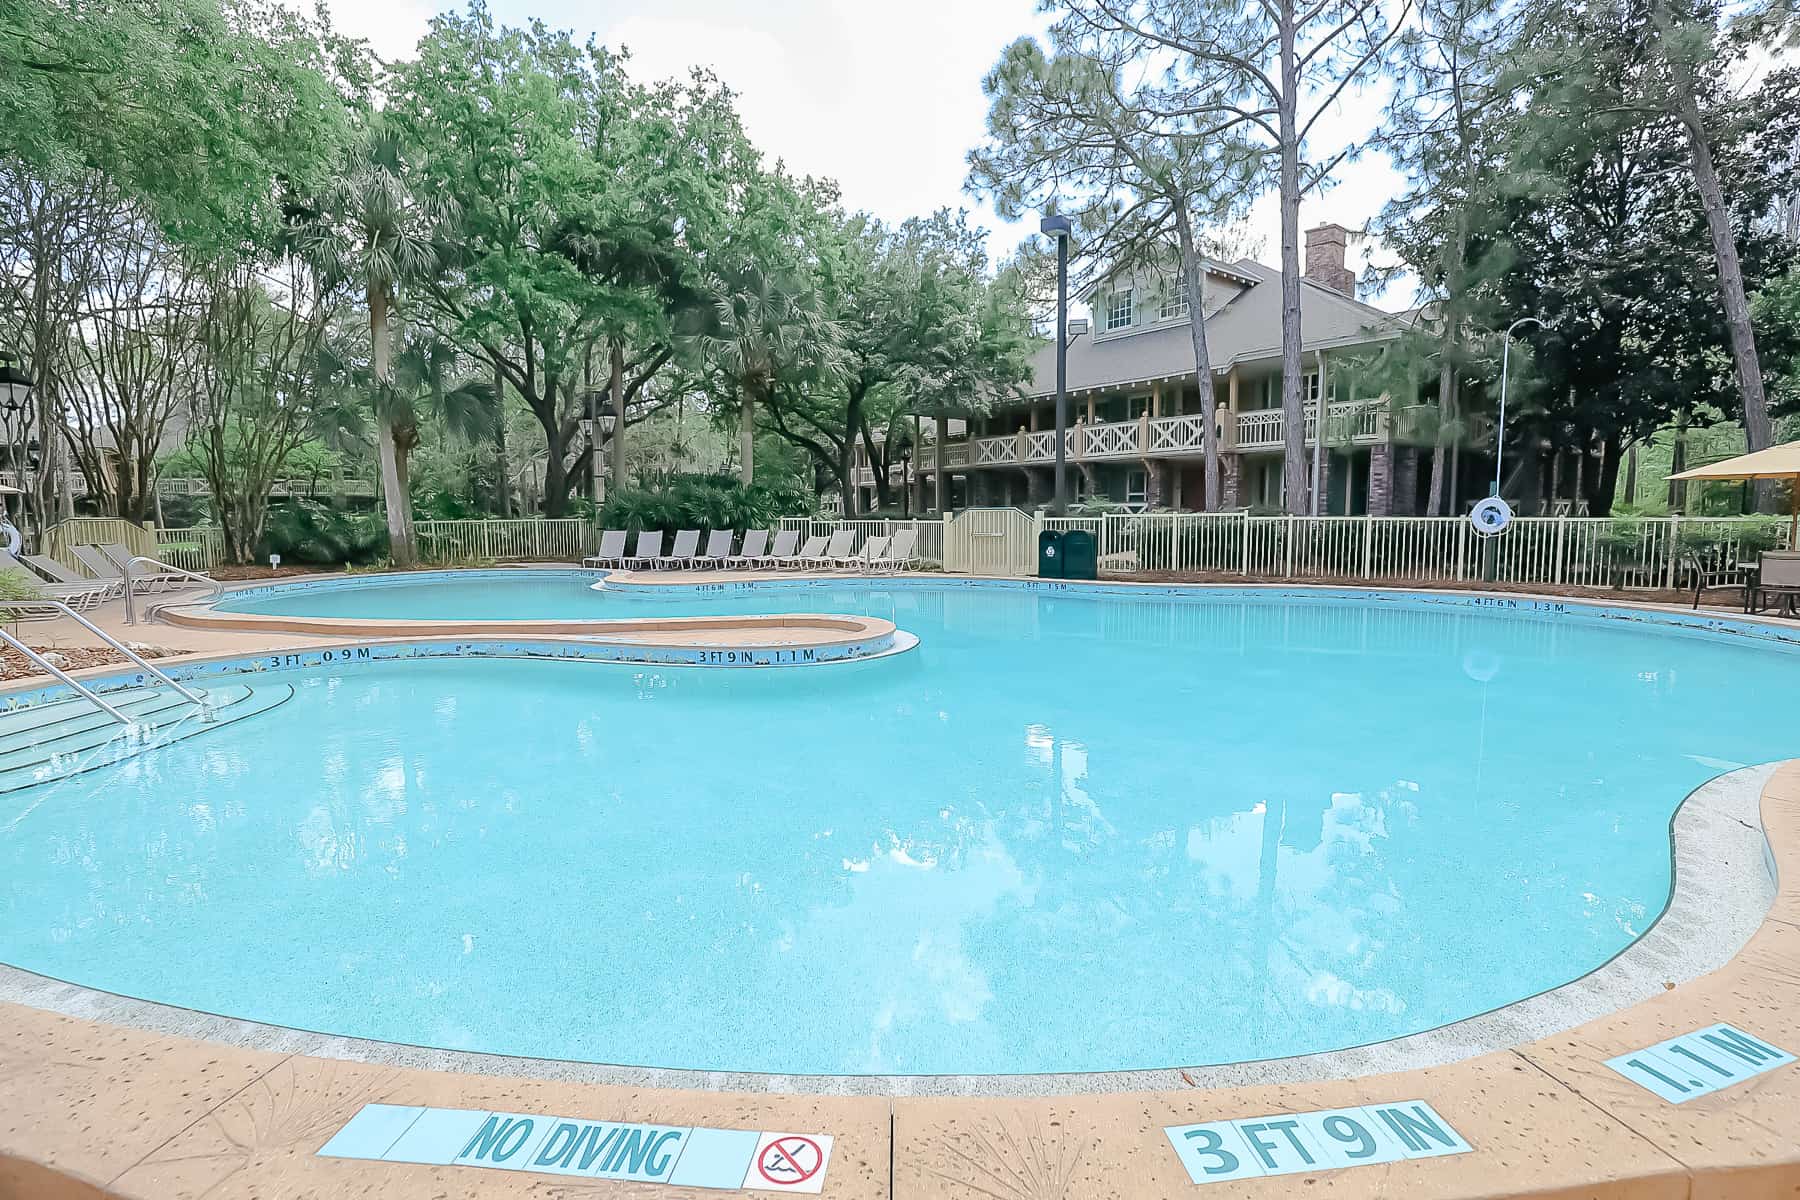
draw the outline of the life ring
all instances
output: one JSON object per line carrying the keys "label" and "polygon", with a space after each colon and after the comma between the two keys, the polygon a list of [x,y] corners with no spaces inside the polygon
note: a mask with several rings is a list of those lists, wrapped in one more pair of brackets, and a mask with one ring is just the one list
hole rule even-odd
{"label": "life ring", "polygon": [[1476,533],[1481,536],[1495,536],[1504,532],[1513,519],[1512,509],[1498,496],[1489,496],[1478,502],[1470,512],[1469,519]]}
{"label": "life ring", "polygon": [[10,556],[17,557],[22,547],[22,537],[19,530],[8,520],[0,519],[0,539],[4,539],[5,545],[5,553]]}

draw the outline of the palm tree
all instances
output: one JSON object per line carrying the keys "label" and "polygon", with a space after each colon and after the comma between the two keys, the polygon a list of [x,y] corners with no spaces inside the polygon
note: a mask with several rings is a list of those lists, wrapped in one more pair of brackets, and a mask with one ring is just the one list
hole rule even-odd
{"label": "palm tree", "polygon": [[739,408],[739,478],[747,486],[754,480],[754,419],[757,402],[767,404],[782,383],[808,373],[828,373],[836,368],[841,334],[816,287],[788,272],[748,262],[723,273],[715,281],[713,303],[697,311],[699,341],[737,393]]}
{"label": "palm tree", "polygon": [[303,232],[302,249],[328,282],[358,284],[364,292],[369,318],[374,403],[377,419],[380,473],[393,561],[398,566],[412,565],[417,557],[410,498],[406,484],[406,457],[418,440],[416,419],[411,403],[392,403],[391,320],[401,286],[428,273],[439,264],[432,233],[448,215],[439,203],[427,203],[412,194],[404,178],[399,143],[376,125],[355,145],[346,166],[322,199],[319,213]]}

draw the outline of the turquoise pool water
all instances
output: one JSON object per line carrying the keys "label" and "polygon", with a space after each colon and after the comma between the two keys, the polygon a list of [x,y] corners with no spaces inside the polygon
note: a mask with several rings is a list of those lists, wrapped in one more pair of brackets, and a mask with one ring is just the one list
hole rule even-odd
{"label": "turquoise pool water", "polygon": [[590,592],[573,576],[264,596],[280,611],[371,615],[610,616],[654,612],[837,611],[887,616],[922,639],[913,653],[850,665],[770,670],[663,669],[507,659],[376,662],[267,673],[299,690],[284,708],[92,774],[0,798],[0,961],[110,991],[278,1024],[431,1046],[654,1066],[801,1073],[1054,1072],[1197,1065],[1342,1048],[1434,1027],[1572,980],[1604,962],[1652,924],[1670,889],[1669,817],[1686,793],[1723,769],[1800,753],[1790,709],[1800,658],[1781,646],[1562,616],[1261,593],[1141,599],[905,583],[639,599]]}

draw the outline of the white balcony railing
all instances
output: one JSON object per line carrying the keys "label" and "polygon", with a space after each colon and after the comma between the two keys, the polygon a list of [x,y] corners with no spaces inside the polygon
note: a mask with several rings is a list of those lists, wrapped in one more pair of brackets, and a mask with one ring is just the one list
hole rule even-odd
{"label": "white balcony railing", "polygon": [[[1198,413],[1134,421],[1075,425],[1067,431],[1066,456],[1070,461],[1131,459],[1199,455],[1204,449],[1204,420]],[[998,466],[1046,463],[1054,461],[1054,431],[1020,431],[1012,435],[982,438],[946,446],[947,466]],[[1329,405],[1328,443],[1335,445],[1376,442],[1384,436],[1383,400],[1355,400]],[[1234,438],[1229,428],[1222,431],[1222,446],[1239,450],[1277,449],[1283,444],[1284,420],[1279,408],[1238,413]],[[1309,442],[1317,437],[1316,406],[1307,406],[1305,436]]]}

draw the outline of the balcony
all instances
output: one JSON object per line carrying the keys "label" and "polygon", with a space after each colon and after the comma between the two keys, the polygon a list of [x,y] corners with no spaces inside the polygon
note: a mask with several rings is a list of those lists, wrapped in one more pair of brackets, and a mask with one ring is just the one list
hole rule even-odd
{"label": "balcony", "polygon": [[[1204,453],[1204,421],[1197,413],[1134,421],[1077,425],[1066,431],[1066,456],[1071,461],[1095,461],[1197,457]],[[978,439],[946,445],[946,465],[956,467],[1018,466],[1054,462],[1054,431],[1020,431],[1013,435]],[[1331,445],[1372,444],[1386,439],[1385,400],[1366,399],[1334,403],[1328,407],[1327,443]],[[1285,422],[1279,408],[1239,413],[1233,426],[1230,412],[1220,408],[1222,450],[1253,451],[1281,449]],[[1309,443],[1317,437],[1316,404],[1306,408],[1305,437]],[[928,471],[932,462],[928,455],[920,464]]]}

